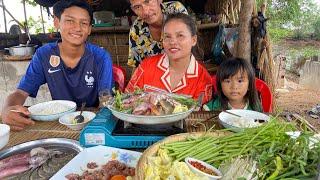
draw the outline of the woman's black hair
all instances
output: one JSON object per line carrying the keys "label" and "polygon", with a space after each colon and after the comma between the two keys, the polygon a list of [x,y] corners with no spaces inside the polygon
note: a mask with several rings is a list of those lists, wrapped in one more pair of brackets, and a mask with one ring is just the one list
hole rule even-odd
{"label": "woman's black hair", "polygon": [[84,0],[59,0],[58,2],[53,5],[53,12],[54,16],[58,17],[59,21],[61,18],[62,13],[63,15],[64,10],[73,6],[79,7],[86,10],[88,13],[90,17],[90,23],[92,23],[93,17],[93,11],[91,6]]}
{"label": "woman's black hair", "polygon": [[[192,37],[193,36],[197,35],[197,27],[195,22],[193,18],[190,16],[186,14],[182,13],[172,13],[174,14],[169,14],[166,19],[163,26],[164,26],[169,22],[173,20],[179,20],[183,22],[187,27],[191,33]],[[204,53],[203,51],[199,46],[197,42],[196,45],[192,47],[192,53],[195,57],[197,59],[203,59]]]}
{"label": "woman's black hair", "polygon": [[222,89],[221,83],[226,79],[231,77],[235,75],[240,71],[242,73],[247,73],[248,79],[249,81],[248,90],[244,98],[249,101],[249,105],[256,111],[261,111],[262,109],[261,105],[256,88],[255,81],[255,76],[253,68],[249,61],[246,60],[241,58],[230,58],[228,59],[223,61],[220,65],[217,71],[216,76],[216,80],[217,92],[219,100],[220,100],[222,109],[224,110],[228,109],[228,98],[223,94]]}

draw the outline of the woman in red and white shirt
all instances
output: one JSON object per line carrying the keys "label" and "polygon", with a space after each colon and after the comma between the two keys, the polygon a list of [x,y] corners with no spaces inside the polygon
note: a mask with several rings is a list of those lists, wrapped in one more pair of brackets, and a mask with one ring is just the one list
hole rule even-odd
{"label": "woman in red and white shirt", "polygon": [[169,15],[165,22],[163,30],[163,44],[165,53],[144,59],[131,78],[126,88],[126,92],[131,92],[138,88],[142,88],[148,90],[148,87],[156,87],[167,91],[173,93],[189,95],[196,99],[203,93],[202,103],[206,103],[211,99],[212,93],[212,81],[210,76],[206,69],[200,64],[197,61],[192,53],[192,48],[196,46],[197,42],[196,27],[194,20],[186,14],[179,13],[175,14]]}

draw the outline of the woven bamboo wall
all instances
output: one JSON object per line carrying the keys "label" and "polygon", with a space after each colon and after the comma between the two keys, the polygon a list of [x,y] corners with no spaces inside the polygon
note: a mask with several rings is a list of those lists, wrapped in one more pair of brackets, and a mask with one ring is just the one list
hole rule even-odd
{"label": "woven bamboo wall", "polygon": [[200,47],[201,47],[204,52],[204,59],[205,61],[209,59],[210,57],[212,45],[215,37],[216,32],[218,31],[218,26],[217,28],[202,30],[198,32],[198,43]]}
{"label": "woven bamboo wall", "polygon": [[110,53],[113,63],[121,66],[122,67],[126,69],[127,77],[126,76],[127,82],[130,78],[130,76],[132,72],[132,68],[127,65],[128,55],[128,33],[116,33],[104,32],[101,32],[97,33],[92,33],[88,38],[89,41],[98,45],[104,48],[105,49]]}
{"label": "woven bamboo wall", "polygon": [[240,10],[241,0],[207,0],[207,2],[205,6],[205,12],[212,14],[219,15],[221,19],[221,22],[227,24],[238,24],[238,17]]}

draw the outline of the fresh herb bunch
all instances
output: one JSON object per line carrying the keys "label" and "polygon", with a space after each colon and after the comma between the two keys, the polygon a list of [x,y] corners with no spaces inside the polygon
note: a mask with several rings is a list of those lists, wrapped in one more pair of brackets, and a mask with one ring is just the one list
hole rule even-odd
{"label": "fresh herb bunch", "polygon": [[196,101],[195,101],[191,98],[189,98],[181,96],[174,96],[173,99],[174,99],[178,102],[182,104],[187,106],[189,110],[192,106],[196,105]]}
{"label": "fresh herb bunch", "polygon": [[122,93],[118,90],[116,90],[115,94],[115,98],[114,107],[117,111],[121,111],[123,110],[122,97]]}
{"label": "fresh herb bunch", "polygon": [[143,93],[144,92],[143,89],[139,88],[135,88],[134,92],[133,93],[134,95],[138,95]]}

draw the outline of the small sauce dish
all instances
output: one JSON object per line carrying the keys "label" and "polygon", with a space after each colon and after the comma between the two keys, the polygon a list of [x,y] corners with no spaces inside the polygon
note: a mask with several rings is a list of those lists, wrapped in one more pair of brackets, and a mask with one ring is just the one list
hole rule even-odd
{"label": "small sauce dish", "polygon": [[6,124],[0,124],[0,149],[1,149],[8,143],[10,134],[10,126]]}
{"label": "small sauce dish", "polygon": [[204,176],[208,177],[210,180],[214,180],[221,179],[223,175],[222,174],[218,169],[214,167],[203,161],[199,160],[190,157],[186,157],[188,158],[185,158],[185,162],[192,171],[193,172],[197,174],[197,175]]}

